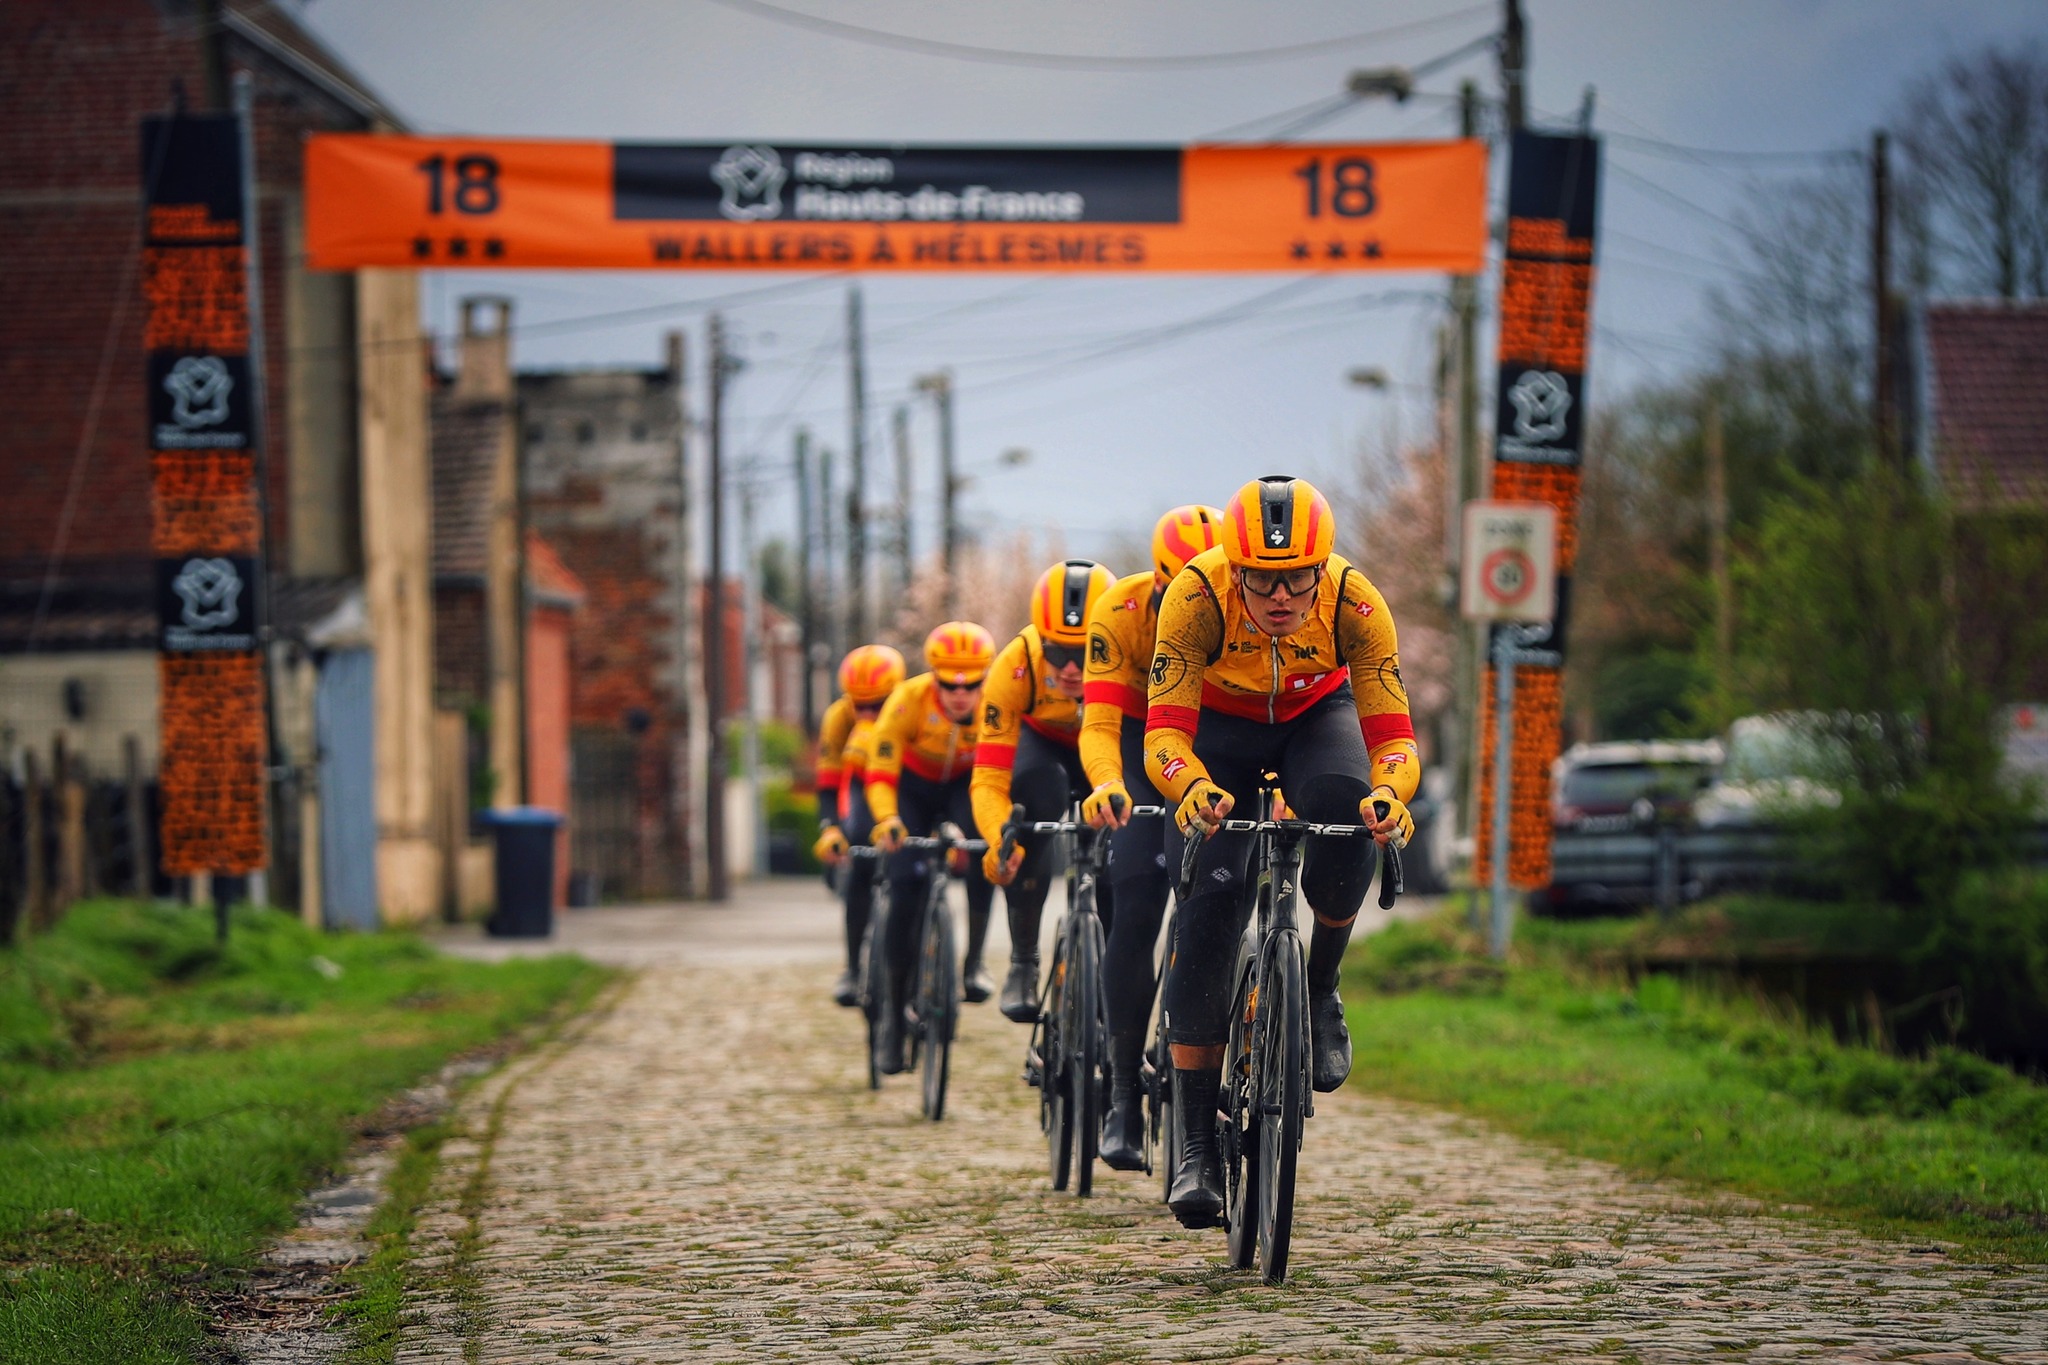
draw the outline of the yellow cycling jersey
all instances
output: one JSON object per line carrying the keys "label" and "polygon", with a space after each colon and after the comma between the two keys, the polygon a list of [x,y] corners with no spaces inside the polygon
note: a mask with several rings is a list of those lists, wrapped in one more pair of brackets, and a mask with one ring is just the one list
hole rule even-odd
{"label": "yellow cycling jersey", "polygon": [[848,798],[857,785],[864,787],[867,771],[872,755],[876,721],[872,718],[857,716],[847,738],[841,757],[841,770],[839,784],[839,808],[843,816],[849,810]]}
{"label": "yellow cycling jersey", "polygon": [[871,812],[877,821],[898,813],[896,784],[903,769],[932,782],[945,782],[968,773],[973,764],[980,731],[979,715],[971,714],[965,722],[954,722],[940,709],[936,678],[925,672],[895,687],[876,720],[865,768],[865,789]]}
{"label": "yellow cycling jersey", "polygon": [[1196,556],[1170,584],[1161,602],[1157,639],[1149,669],[1146,750],[1148,772],[1159,789],[1178,802],[1195,780],[1208,776],[1191,744],[1203,710],[1277,723],[1291,720],[1349,683],[1369,752],[1374,785],[1388,785],[1403,802],[1414,794],[1420,775],[1406,693],[1400,677],[1395,627],[1384,598],[1359,569],[1333,553],[1319,578],[1314,606],[1302,628],[1284,638],[1265,634],[1246,609],[1224,549],[1218,546]]}
{"label": "yellow cycling jersey", "polygon": [[1026,726],[1057,744],[1075,748],[1081,723],[1080,702],[1059,693],[1051,684],[1055,671],[1046,662],[1037,628],[1027,625],[994,659],[985,681],[980,730],[970,788],[977,827],[993,846],[1000,840],[1002,824],[1008,819],[1010,778],[1020,731]]}
{"label": "yellow cycling jersey", "polygon": [[1144,719],[1147,709],[1146,673],[1153,650],[1157,621],[1156,574],[1149,571],[1121,578],[1098,598],[1089,613],[1089,636],[1079,748],[1084,770],[1095,787],[1122,778],[1121,727],[1124,717]]}
{"label": "yellow cycling jersey", "polygon": [[821,793],[836,793],[840,785],[844,749],[857,718],[851,698],[843,695],[831,702],[820,721],[816,761],[816,790]]}

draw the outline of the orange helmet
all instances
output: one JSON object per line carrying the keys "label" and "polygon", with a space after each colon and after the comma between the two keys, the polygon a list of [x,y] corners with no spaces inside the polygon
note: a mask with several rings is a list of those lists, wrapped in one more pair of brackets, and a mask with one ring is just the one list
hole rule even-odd
{"label": "orange helmet", "polygon": [[953,621],[941,624],[930,632],[924,643],[924,656],[928,666],[942,683],[969,684],[981,682],[996,652],[994,637],[984,628],[973,622]]}
{"label": "orange helmet", "polygon": [[1334,517],[1325,496],[1304,480],[1288,476],[1266,476],[1244,485],[1233,497],[1224,515],[1221,539],[1230,562],[1239,567],[1282,570],[1319,565],[1328,559],[1334,547]]}
{"label": "orange helmet", "polygon": [[1203,505],[1186,505],[1169,510],[1156,524],[1152,539],[1152,560],[1156,578],[1162,584],[1170,580],[1197,554],[1218,544],[1224,513],[1219,509]]}
{"label": "orange helmet", "polygon": [[1113,577],[1108,569],[1091,561],[1075,559],[1056,565],[1046,571],[1037,582],[1032,595],[1032,623],[1047,643],[1076,647],[1086,644],[1088,613],[1098,597],[1113,584]]}
{"label": "orange helmet", "polygon": [[903,681],[906,671],[905,661],[899,651],[890,646],[869,644],[857,647],[847,655],[840,666],[839,679],[843,691],[858,705],[878,704],[886,699],[892,690]]}

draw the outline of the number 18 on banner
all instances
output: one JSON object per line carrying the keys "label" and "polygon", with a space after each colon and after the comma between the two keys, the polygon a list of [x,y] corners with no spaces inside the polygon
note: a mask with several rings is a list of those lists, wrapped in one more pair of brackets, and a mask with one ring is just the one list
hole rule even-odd
{"label": "number 18 on banner", "polygon": [[1462,616],[1471,621],[1499,623],[1542,623],[1552,620],[1556,594],[1555,561],[1557,511],[1550,504],[1518,501],[1471,501],[1464,505],[1461,588]]}

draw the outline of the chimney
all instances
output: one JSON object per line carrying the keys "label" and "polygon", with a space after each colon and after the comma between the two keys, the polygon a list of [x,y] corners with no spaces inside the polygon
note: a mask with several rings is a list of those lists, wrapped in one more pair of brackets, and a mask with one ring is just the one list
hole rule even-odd
{"label": "chimney", "polygon": [[470,400],[511,399],[513,391],[509,356],[511,299],[500,296],[476,296],[462,299],[459,368],[455,389],[456,397]]}

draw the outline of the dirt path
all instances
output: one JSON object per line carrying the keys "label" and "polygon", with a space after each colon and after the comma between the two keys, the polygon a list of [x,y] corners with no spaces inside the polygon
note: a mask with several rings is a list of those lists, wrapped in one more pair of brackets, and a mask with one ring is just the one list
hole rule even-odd
{"label": "dirt path", "polygon": [[1221,1234],[1182,1232],[1162,1208],[1152,1178],[1101,1171],[1090,1201],[1047,1189],[1033,1094],[1016,1080],[1025,1032],[984,1007],[968,1010],[946,1122],[918,1119],[914,1077],[866,1089],[859,1016],[829,1004],[831,923],[808,889],[785,889],[746,908],[670,914],[672,933],[628,935],[642,975],[583,1031],[511,1066],[469,1095],[417,1243],[421,1260],[400,1362],[679,1361],[1299,1361],[1471,1356],[1513,1360],[1874,1359],[2048,1361],[2048,1266],[2015,1275],[1952,1263],[1937,1250],[1885,1243],[1732,1204],[1711,1204],[1501,1136],[1444,1113],[1347,1090],[1322,1102],[1307,1139],[1293,1274],[1279,1290],[1224,1267]]}

